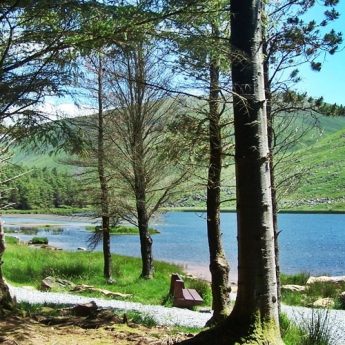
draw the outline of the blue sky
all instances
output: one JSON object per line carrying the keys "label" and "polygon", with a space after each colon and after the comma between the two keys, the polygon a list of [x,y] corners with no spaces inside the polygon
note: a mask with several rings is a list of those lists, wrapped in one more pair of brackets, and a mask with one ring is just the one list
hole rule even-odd
{"label": "blue sky", "polygon": [[[313,72],[307,64],[301,68],[301,74],[302,80],[297,87],[301,91],[307,91],[310,96],[317,97],[323,96],[325,101],[330,103],[345,104],[345,42],[342,45],[342,50],[332,56],[328,54],[324,56],[323,66],[320,72]],[[337,10],[341,13],[340,18],[331,26],[338,32],[343,32],[343,39],[345,40],[345,0],[340,0]],[[318,8],[316,13],[312,13],[317,18],[320,14],[320,8]]]}

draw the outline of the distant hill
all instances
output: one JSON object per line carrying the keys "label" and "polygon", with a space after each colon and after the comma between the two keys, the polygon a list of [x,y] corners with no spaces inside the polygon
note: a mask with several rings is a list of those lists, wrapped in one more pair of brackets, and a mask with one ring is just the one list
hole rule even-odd
{"label": "distant hill", "polygon": [[[323,209],[330,210],[345,209],[345,198],[344,194],[345,186],[345,117],[310,116],[304,113],[297,115],[292,123],[293,131],[310,127],[306,134],[292,149],[298,157],[298,165],[308,170],[308,174],[305,175],[293,192],[283,198],[282,202],[283,208],[304,209]],[[30,152],[16,148],[14,152],[13,162],[26,167],[51,168],[56,168],[61,171],[74,171],[73,167],[61,163],[68,155],[64,153],[52,155],[41,153]],[[194,186],[190,188],[193,192],[181,196],[181,202],[171,206],[185,206],[205,207],[204,201],[206,193],[205,188],[199,183],[200,188]],[[233,165],[224,170],[223,178],[225,182],[223,190],[223,199],[233,198],[234,172]],[[233,206],[234,202],[223,204],[227,206]]]}
{"label": "distant hill", "polygon": [[30,152],[25,150],[20,150],[18,147],[13,150],[14,155],[12,159],[13,163],[26,167],[31,167],[44,168],[44,167],[51,168],[56,168],[61,171],[67,171],[71,169],[69,166],[65,165],[62,161],[65,157],[66,159],[68,154],[60,153],[57,155],[51,155],[43,153]]}
{"label": "distant hill", "polygon": [[[342,129],[332,133],[324,134],[322,138],[307,148],[297,151],[301,166],[305,167],[308,171],[300,182],[295,191],[286,198],[292,208],[296,209],[307,209],[312,208],[316,210],[345,210],[345,124]],[[334,129],[336,124],[334,123]]]}

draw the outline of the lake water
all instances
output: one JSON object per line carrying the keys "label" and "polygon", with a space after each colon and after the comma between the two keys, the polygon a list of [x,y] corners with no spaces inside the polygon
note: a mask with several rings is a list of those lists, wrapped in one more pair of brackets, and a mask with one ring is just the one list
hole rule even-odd
{"label": "lake water", "polygon": [[[279,219],[281,233],[279,237],[281,257],[281,270],[285,273],[309,272],[315,275],[326,274],[337,275],[345,275],[345,214],[280,214]],[[183,212],[169,212],[156,219],[151,225],[162,232],[153,236],[153,244],[154,258],[184,265],[191,271],[207,274],[208,260],[205,213]],[[87,247],[87,240],[90,234],[86,229],[86,225],[96,225],[92,219],[51,216],[4,216],[5,226],[13,226],[41,224],[53,224],[60,229],[41,229],[34,235],[48,237],[49,244],[69,250],[75,250],[79,247]],[[237,262],[236,235],[236,215],[232,213],[223,213],[221,218],[224,244],[227,256],[231,265],[232,278],[235,279]],[[112,251],[116,253],[133,256],[140,256],[139,237],[131,235],[112,236]],[[33,232],[29,234],[15,234],[23,240],[29,240],[33,237]],[[100,244],[95,250],[101,250]]]}

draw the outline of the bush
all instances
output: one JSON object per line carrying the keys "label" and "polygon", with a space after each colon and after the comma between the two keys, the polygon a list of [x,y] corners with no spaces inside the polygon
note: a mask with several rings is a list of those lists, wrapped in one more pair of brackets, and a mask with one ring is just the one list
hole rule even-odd
{"label": "bush", "polygon": [[8,244],[17,244],[19,243],[19,239],[15,237],[11,236],[6,236],[5,238],[5,242]]}
{"label": "bush", "polygon": [[308,278],[309,280],[310,274],[311,273],[304,272],[292,275],[281,274],[280,277],[282,286],[283,285],[293,284],[294,285],[306,285]]}
{"label": "bush", "polygon": [[47,246],[48,242],[48,238],[46,237],[34,237],[28,242],[31,244],[46,244]]}

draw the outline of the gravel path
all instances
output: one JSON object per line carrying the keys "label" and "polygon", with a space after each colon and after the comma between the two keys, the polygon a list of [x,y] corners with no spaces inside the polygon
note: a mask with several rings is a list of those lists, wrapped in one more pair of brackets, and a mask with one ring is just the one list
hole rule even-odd
{"label": "gravel path", "polygon": [[119,310],[127,310],[136,311],[153,318],[158,325],[179,325],[189,327],[203,327],[211,316],[210,312],[203,313],[192,311],[187,309],[171,308],[161,306],[145,305],[138,303],[116,300],[86,297],[65,293],[47,292],[43,292],[28,288],[16,287],[10,286],[11,295],[15,295],[18,302],[28,302],[31,304],[41,304],[45,303],[70,305],[81,304],[93,301],[100,307],[110,307]]}
{"label": "gravel path", "polygon": [[[99,307],[109,307],[118,310],[127,311],[125,310],[137,311],[154,319],[157,324],[170,326],[175,325],[190,327],[203,327],[211,316],[211,312],[197,312],[186,309],[174,308],[169,308],[161,306],[145,305],[138,303],[116,300],[112,300],[79,296],[74,294],[50,292],[43,292],[28,288],[10,286],[11,294],[15,296],[18,302],[27,302],[31,304],[41,304],[45,303],[71,305],[86,303],[94,300]],[[310,320],[320,320],[322,323],[327,317],[330,332],[334,345],[345,345],[345,311],[341,310],[331,310],[313,309],[301,307],[293,307],[283,305],[282,310],[288,317],[299,325],[304,326],[310,324]],[[231,299],[235,299],[235,294],[231,294]]]}

